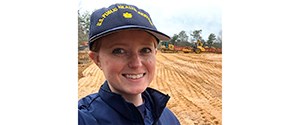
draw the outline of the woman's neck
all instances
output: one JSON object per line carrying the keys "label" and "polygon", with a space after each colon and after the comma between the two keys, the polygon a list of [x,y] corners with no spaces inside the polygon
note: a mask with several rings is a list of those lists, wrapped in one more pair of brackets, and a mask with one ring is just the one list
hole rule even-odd
{"label": "woman's neck", "polygon": [[122,95],[123,98],[128,102],[132,103],[136,106],[139,106],[143,104],[143,102],[142,95],[140,94],[136,95]]}
{"label": "woman's neck", "polygon": [[130,94],[122,93],[122,92],[115,89],[108,84],[111,91],[112,92],[119,94],[128,102],[132,103],[136,106],[139,106],[143,104],[142,94],[141,93],[137,94]]}

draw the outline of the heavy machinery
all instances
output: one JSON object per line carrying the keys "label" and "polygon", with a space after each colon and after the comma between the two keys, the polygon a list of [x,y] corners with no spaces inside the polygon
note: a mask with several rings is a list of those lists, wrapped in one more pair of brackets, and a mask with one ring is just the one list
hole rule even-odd
{"label": "heavy machinery", "polygon": [[201,40],[197,40],[197,43],[196,41],[195,45],[193,49],[195,53],[199,54],[201,52],[205,52],[205,48],[203,46],[203,42],[202,44]]}
{"label": "heavy machinery", "polygon": [[177,51],[174,46],[174,45],[168,42],[161,42],[161,47],[160,48],[161,52],[166,53],[172,53],[177,52]]}
{"label": "heavy machinery", "polygon": [[202,52],[205,52],[206,51],[204,47],[203,48],[203,43],[199,40],[197,40],[197,41],[194,45],[193,47],[188,47],[190,46],[186,47],[185,47],[181,50],[185,53],[193,53],[194,52],[198,54]]}
{"label": "heavy machinery", "polygon": [[182,52],[186,53],[190,53],[194,52],[193,47],[187,46],[188,47],[184,47],[182,50]]}

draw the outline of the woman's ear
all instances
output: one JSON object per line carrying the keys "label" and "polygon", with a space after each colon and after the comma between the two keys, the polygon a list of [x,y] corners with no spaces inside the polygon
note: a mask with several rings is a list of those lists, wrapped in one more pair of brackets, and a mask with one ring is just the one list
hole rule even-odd
{"label": "woman's ear", "polygon": [[97,66],[101,69],[102,69],[101,66],[101,64],[99,58],[99,54],[95,52],[90,51],[89,54],[89,56]]}

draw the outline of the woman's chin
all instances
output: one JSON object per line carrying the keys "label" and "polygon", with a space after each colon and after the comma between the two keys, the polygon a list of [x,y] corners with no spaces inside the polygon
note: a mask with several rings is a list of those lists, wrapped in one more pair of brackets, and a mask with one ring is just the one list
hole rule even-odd
{"label": "woman's chin", "polygon": [[145,91],[145,89],[148,87],[141,87],[137,88],[133,88],[129,89],[127,93],[132,95],[136,95],[140,94]]}

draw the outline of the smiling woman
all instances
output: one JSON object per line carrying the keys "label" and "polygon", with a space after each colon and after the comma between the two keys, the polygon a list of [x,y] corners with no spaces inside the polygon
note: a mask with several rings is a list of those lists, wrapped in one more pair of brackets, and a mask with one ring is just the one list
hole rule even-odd
{"label": "smiling woman", "polygon": [[90,56],[99,67],[99,68],[103,70],[104,74],[108,81],[108,84],[112,92],[114,92],[122,95],[127,101],[131,100],[133,104],[137,106],[142,104],[142,100],[139,94],[143,92],[147,87],[152,80],[154,76],[155,68],[155,56],[156,52],[155,47],[156,41],[154,37],[148,33],[142,30],[123,30],[101,38],[95,42],[102,42],[99,52],[91,52]]}
{"label": "smiling woman", "polygon": [[[151,20],[150,16],[147,12],[132,5],[122,4],[114,4],[106,8],[99,9],[92,13],[90,22],[89,43],[89,56],[93,61],[102,71],[106,79],[100,88],[98,93],[91,94],[79,100],[78,111],[78,119],[79,125],[131,125],[135,124],[142,125],[179,125],[180,123],[176,117],[166,106],[171,96],[162,93],[152,88],[148,87],[154,78],[156,67],[156,47],[160,40],[167,40],[171,38],[163,33],[157,30]],[[113,12],[109,10],[117,10]],[[123,16],[127,14],[131,16]],[[101,21],[101,25],[99,25],[99,21]]]}

